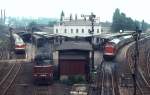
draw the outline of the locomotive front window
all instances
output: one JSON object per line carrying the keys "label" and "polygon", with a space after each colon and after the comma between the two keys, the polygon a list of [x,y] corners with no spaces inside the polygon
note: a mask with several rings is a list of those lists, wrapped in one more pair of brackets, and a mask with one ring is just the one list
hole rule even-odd
{"label": "locomotive front window", "polygon": [[41,56],[35,58],[35,63],[38,65],[42,65],[51,64],[52,62],[49,57]]}

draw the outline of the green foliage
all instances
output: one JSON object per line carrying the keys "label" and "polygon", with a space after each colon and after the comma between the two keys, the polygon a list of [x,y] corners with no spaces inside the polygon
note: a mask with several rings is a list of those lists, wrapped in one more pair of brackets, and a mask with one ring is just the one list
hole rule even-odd
{"label": "green foliage", "polygon": [[141,26],[144,32],[148,27],[149,29],[149,24],[147,23],[143,20],[142,22],[142,26]]}
{"label": "green foliage", "polygon": [[30,22],[28,26],[30,28],[38,26],[36,25],[38,24],[34,21]]}
{"label": "green foliage", "polygon": [[[38,31],[38,27],[36,22],[34,21],[33,21],[29,23],[28,28],[30,31],[34,31]],[[33,29],[34,30],[32,30],[32,29]]]}
{"label": "green foliage", "polygon": [[42,25],[46,25],[47,26],[51,20],[51,22],[56,21],[58,20],[55,18],[53,18],[41,17],[37,18],[25,17],[8,17],[8,24],[7,22],[8,25],[6,26],[11,26],[19,28],[17,27],[24,27],[28,26],[31,22],[36,22],[38,24]]}
{"label": "green foliage", "polygon": [[76,76],[73,75],[71,76],[69,76],[68,79],[60,81],[62,82],[62,83],[70,85],[80,83],[86,83],[86,81],[83,76],[79,75],[74,75]]}
{"label": "green foliage", "polygon": [[136,20],[135,21],[130,18],[131,17],[126,17],[125,13],[121,13],[119,9],[117,8],[114,13],[113,16],[112,28],[111,26],[112,30],[112,31],[116,32],[120,32],[118,31],[122,30],[124,31],[127,30],[131,31],[129,30],[133,31],[137,28],[135,27],[141,27],[143,30],[144,31],[148,28],[148,24],[144,22],[144,20],[141,22],[140,22]]}
{"label": "green foliage", "polygon": [[55,23],[56,25],[57,21],[49,21],[48,26],[53,27],[54,25]]}
{"label": "green foliage", "polygon": [[7,27],[5,25],[1,24],[0,25],[0,31],[2,31]]}
{"label": "green foliage", "polygon": [[67,79],[71,81],[70,82],[74,84],[75,83],[84,83],[85,81],[85,80],[82,76],[78,75],[79,76],[69,76],[69,79]]}

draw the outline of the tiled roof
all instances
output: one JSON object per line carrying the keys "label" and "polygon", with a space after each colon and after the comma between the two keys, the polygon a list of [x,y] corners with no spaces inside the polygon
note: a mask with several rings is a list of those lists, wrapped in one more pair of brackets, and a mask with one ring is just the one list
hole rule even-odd
{"label": "tiled roof", "polygon": [[[87,20],[72,20],[70,21],[63,21],[62,24],[64,26],[91,26],[91,21]],[[94,25],[96,26],[100,26],[100,23],[96,23],[95,21]]]}

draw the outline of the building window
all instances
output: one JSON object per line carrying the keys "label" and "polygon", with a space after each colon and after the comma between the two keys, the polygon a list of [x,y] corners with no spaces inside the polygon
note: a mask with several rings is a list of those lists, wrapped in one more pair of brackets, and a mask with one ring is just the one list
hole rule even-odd
{"label": "building window", "polygon": [[84,29],[82,29],[82,33],[84,33]]}
{"label": "building window", "polygon": [[99,43],[99,38],[96,38],[96,43]]}
{"label": "building window", "polygon": [[64,33],[67,33],[67,29],[64,29]]}
{"label": "building window", "polygon": [[58,33],[58,29],[56,29],[56,33]]}
{"label": "building window", "polygon": [[73,33],[73,29],[71,29],[71,33]]}
{"label": "building window", "polygon": [[103,29],[101,29],[101,32],[103,32]]}
{"label": "building window", "polygon": [[90,33],[90,31],[92,30],[88,29],[88,33]]}
{"label": "building window", "polygon": [[97,33],[99,33],[99,29],[97,29]]}
{"label": "building window", "polygon": [[76,29],[76,33],[80,32],[78,31],[80,30]]}

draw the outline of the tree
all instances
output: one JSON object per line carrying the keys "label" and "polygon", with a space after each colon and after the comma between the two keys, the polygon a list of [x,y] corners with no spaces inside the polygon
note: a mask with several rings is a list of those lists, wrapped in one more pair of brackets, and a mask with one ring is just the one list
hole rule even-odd
{"label": "tree", "polygon": [[[136,27],[140,27],[141,23],[138,21],[137,20],[133,21],[130,17],[126,17],[125,13],[120,13],[120,10],[117,8],[114,13],[113,16],[112,28],[111,26],[112,30],[112,31],[117,32],[121,30],[125,31],[123,30],[130,30],[128,31],[132,30],[131,31],[135,30]],[[144,22],[144,19],[142,22],[142,26],[143,30],[146,30],[148,26],[148,24]]]}
{"label": "tree", "polygon": [[146,31],[148,27],[148,25],[143,19],[142,21],[141,25],[142,23],[141,27],[142,31]]}
{"label": "tree", "polygon": [[33,21],[28,24],[28,29],[31,31],[39,31],[37,24],[35,21]]}
{"label": "tree", "polygon": [[30,28],[38,26],[36,25],[38,24],[34,21],[30,22],[28,26]]}
{"label": "tree", "polygon": [[53,27],[54,25],[55,23],[56,25],[57,21],[49,21],[48,26]]}
{"label": "tree", "polygon": [[113,31],[117,31],[120,30],[119,25],[120,14],[120,10],[117,8],[114,13],[113,16],[112,31],[113,29]]}

